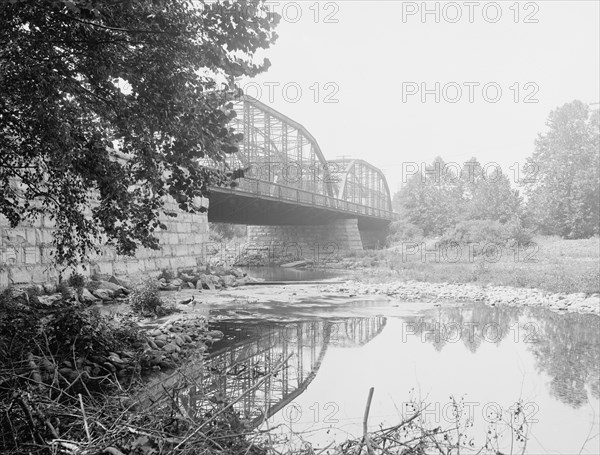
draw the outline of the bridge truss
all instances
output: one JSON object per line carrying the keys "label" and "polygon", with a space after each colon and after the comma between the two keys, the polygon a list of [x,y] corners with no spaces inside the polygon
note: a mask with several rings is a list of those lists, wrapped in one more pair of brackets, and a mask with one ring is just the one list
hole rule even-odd
{"label": "bridge truss", "polygon": [[[252,97],[244,96],[233,104],[237,115],[233,122],[234,128],[243,135],[240,151],[228,157],[225,165],[231,169],[248,168],[244,178],[239,179],[235,192],[312,206],[321,207],[350,215],[362,215],[380,219],[393,220],[390,192],[384,175],[379,169],[363,160],[326,160],[315,138],[300,124]],[[214,191],[228,191],[218,188]]]}

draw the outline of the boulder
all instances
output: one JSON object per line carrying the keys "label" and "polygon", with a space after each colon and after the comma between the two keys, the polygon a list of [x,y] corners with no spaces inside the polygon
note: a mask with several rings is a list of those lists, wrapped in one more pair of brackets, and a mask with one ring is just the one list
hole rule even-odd
{"label": "boulder", "polygon": [[45,296],[36,296],[35,298],[39,304],[49,306],[61,300],[62,300],[62,294],[58,293],[56,294]]}
{"label": "boulder", "polygon": [[167,343],[168,342],[164,339],[161,338],[157,338],[154,340],[154,344],[159,348],[163,348]]}
{"label": "boulder", "polygon": [[57,287],[55,283],[44,283],[43,286],[44,292],[48,294],[52,294],[56,293]]}
{"label": "boulder", "polygon": [[179,352],[181,349],[177,344],[173,343],[167,343],[162,349],[166,352],[168,353]]}
{"label": "boulder", "polygon": [[33,284],[27,288],[27,291],[31,294],[44,294],[45,292],[45,290],[43,286],[39,284]]}
{"label": "boulder", "polygon": [[124,287],[109,281],[100,280],[98,281],[92,281],[90,284],[91,287],[97,289],[101,289],[110,291],[113,295],[115,297],[119,295],[128,293]]}
{"label": "boulder", "polygon": [[175,336],[173,339],[173,343],[180,347],[184,345],[185,343],[182,337],[180,336]]}
{"label": "boulder", "polygon": [[175,278],[168,283],[173,286],[180,287],[183,285],[183,280],[179,279],[180,278]]}
{"label": "boulder", "polygon": [[99,288],[92,292],[93,295],[100,299],[104,301],[111,301],[113,298],[113,292],[107,289]]}
{"label": "boulder", "polygon": [[108,282],[115,284],[121,287],[126,291],[128,291],[128,288],[132,288],[133,287],[131,282],[132,281],[125,277],[120,277],[118,278],[113,275],[108,280]]}
{"label": "boulder", "polygon": [[226,275],[222,277],[222,280],[225,286],[229,287],[233,287],[237,286],[237,282],[236,278],[232,275]]}
{"label": "boulder", "polygon": [[245,277],[241,277],[243,278],[237,278],[236,281],[236,286],[242,286],[247,284],[248,283],[248,279]]}
{"label": "boulder", "polygon": [[82,288],[80,296],[80,300],[84,303],[92,303],[96,302],[100,299],[92,294],[87,288]]}
{"label": "boulder", "polygon": [[224,333],[222,331],[216,330],[211,330],[206,333],[206,335],[214,339],[220,339],[224,337]]}
{"label": "boulder", "polygon": [[193,276],[185,273],[181,273],[180,276],[183,282],[195,282],[197,279]]}
{"label": "boulder", "polygon": [[238,268],[232,268],[231,270],[233,274],[236,278],[243,278],[245,275],[245,273],[241,270]]}
{"label": "boulder", "polygon": [[214,290],[216,289],[216,285],[215,284],[214,279],[211,275],[201,274],[199,278],[199,282],[200,280],[204,289]]}
{"label": "boulder", "polygon": [[175,291],[179,290],[179,287],[170,283],[168,284],[161,284],[161,290],[168,291]]}

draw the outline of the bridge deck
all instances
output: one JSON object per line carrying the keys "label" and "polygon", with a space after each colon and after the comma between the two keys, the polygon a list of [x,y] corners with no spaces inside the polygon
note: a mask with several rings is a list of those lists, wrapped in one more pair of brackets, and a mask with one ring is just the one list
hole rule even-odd
{"label": "bridge deck", "polygon": [[208,213],[210,222],[224,222],[255,225],[280,225],[295,224],[299,225],[324,224],[334,219],[347,218],[358,218],[360,226],[369,227],[384,226],[397,218],[397,214],[388,210],[373,207],[275,183],[244,178],[236,188],[211,187],[210,205]]}

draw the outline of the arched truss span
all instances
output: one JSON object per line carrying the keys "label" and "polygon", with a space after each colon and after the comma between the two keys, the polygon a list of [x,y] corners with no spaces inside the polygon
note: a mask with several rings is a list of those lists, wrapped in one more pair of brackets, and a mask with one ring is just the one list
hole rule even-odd
{"label": "arched truss span", "polygon": [[316,140],[305,127],[263,103],[249,96],[244,96],[234,102],[235,117],[232,122],[234,128],[244,136],[238,153],[228,156],[227,163],[231,169],[251,168],[238,183],[238,190],[268,197],[295,201],[348,212],[390,219],[393,215],[390,192],[384,175],[380,170],[363,160],[326,160]]}
{"label": "arched truss span", "polygon": [[339,160],[330,160],[328,167],[333,179],[336,182],[335,187],[336,198],[374,208],[392,211],[391,196],[387,181],[381,170],[361,159],[343,159]]}
{"label": "arched truss span", "polygon": [[328,196],[336,197],[326,160],[316,140],[303,126],[261,102],[249,96],[244,96],[233,104],[237,115],[233,122],[235,128],[244,135],[243,141],[240,145],[240,152],[231,157],[230,164],[233,168],[237,165],[250,166],[248,177],[258,180],[280,184],[285,186]]}

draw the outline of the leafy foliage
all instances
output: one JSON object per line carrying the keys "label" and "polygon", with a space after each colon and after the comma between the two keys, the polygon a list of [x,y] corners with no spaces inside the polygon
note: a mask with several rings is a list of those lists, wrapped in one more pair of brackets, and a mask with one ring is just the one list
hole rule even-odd
{"label": "leafy foliage", "polygon": [[498,221],[490,220],[469,220],[460,222],[455,226],[445,232],[440,239],[440,244],[447,244],[454,243],[459,245],[474,244],[478,244],[481,248],[487,245],[492,244],[500,246],[526,246],[532,242],[533,236],[531,232],[524,228],[517,222],[503,224]]}
{"label": "leafy foliage", "polygon": [[92,0],[14,0],[0,4],[0,213],[8,218],[12,226],[43,213],[55,221],[55,258],[60,263],[76,264],[102,240],[116,245],[118,254],[132,254],[138,246],[158,248],[155,230],[164,226],[159,220],[167,197],[172,197],[183,211],[200,212],[207,210],[197,201],[208,194],[209,185],[231,184],[232,173],[201,165],[202,161],[222,162],[227,154],[236,152],[240,138],[229,125],[234,115],[231,100],[238,94],[232,78],[255,75],[269,68],[268,59],[257,65],[252,61],[256,50],[267,48],[277,39],[273,29],[280,18],[261,2],[192,2],[184,0],[136,0],[124,2],[99,2]]}
{"label": "leafy foliage", "polygon": [[388,229],[388,233],[387,242],[391,244],[395,242],[419,240],[423,238],[423,230],[417,226],[405,220],[399,220],[391,223]]}
{"label": "leafy foliage", "polygon": [[521,199],[517,190],[511,188],[509,178],[503,173],[486,172],[475,158],[471,158],[458,173],[455,167],[439,157],[422,172],[412,175],[402,189],[394,195],[395,210],[399,211],[405,221],[421,229],[425,236],[440,235],[461,221],[476,220],[492,220],[504,223],[521,216]]}
{"label": "leafy foliage", "polygon": [[79,289],[83,288],[85,285],[85,281],[86,281],[84,276],[78,273],[74,273],[68,278],[68,283],[71,287]]}
{"label": "leafy foliage", "polygon": [[112,351],[137,340],[139,335],[136,329],[125,321],[121,321],[118,325],[114,325],[106,318],[101,316],[97,309],[78,304],[61,302],[51,307],[36,303],[35,299],[23,300],[23,294],[17,297],[12,289],[6,289],[0,296],[0,324],[2,331],[0,338],[0,366],[5,363],[21,361],[29,353],[40,355],[46,350],[58,359],[71,359],[75,356],[84,356]]}
{"label": "leafy foliage", "polygon": [[161,316],[170,313],[169,309],[164,307],[164,303],[159,295],[159,288],[155,281],[147,280],[134,289],[132,291],[128,297],[129,304],[134,312],[146,315],[151,314]]}
{"label": "leafy foliage", "polygon": [[528,176],[522,183],[528,198],[527,208],[534,223],[542,233],[559,235],[568,239],[586,238],[599,234],[600,224],[600,127],[598,110],[592,112],[588,106],[580,101],[573,101],[558,108],[550,113],[547,123],[549,130],[538,137],[534,153],[529,157],[525,171]]}

